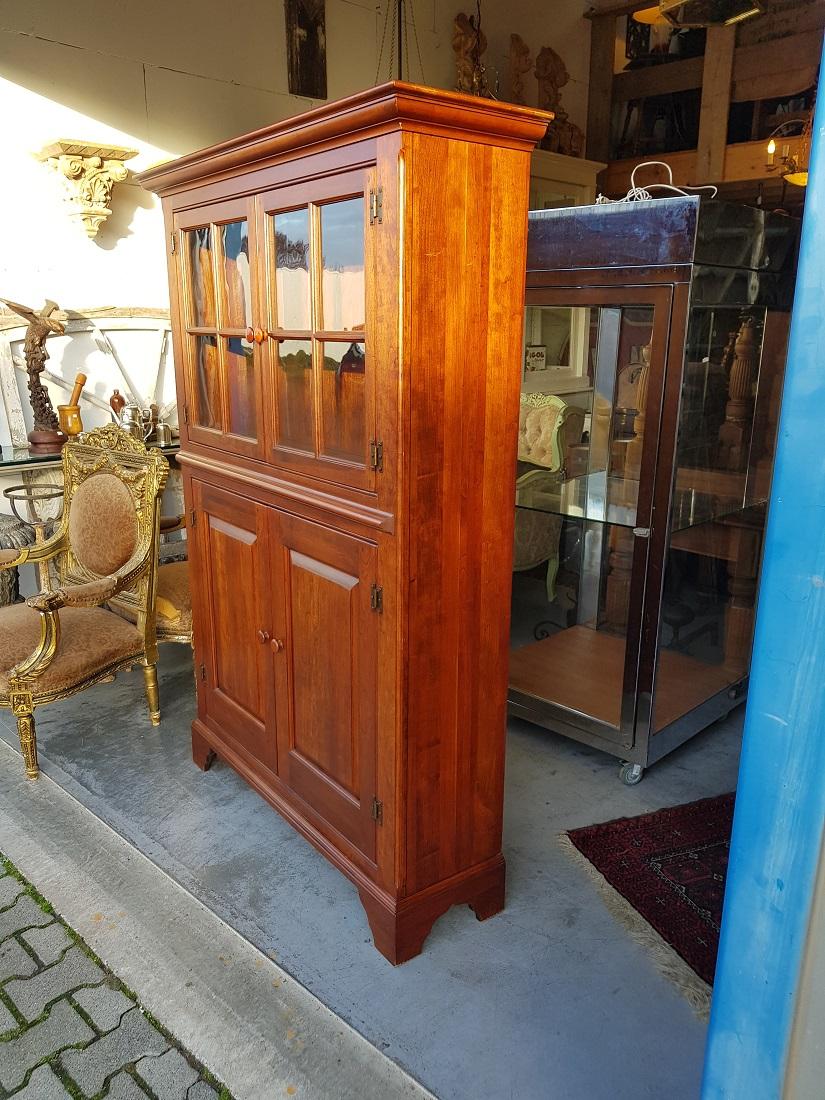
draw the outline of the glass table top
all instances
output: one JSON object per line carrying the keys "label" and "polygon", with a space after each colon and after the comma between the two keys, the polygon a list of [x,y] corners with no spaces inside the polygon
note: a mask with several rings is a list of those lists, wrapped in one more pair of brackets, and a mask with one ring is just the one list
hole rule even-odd
{"label": "glass table top", "polygon": [[[38,468],[58,467],[62,461],[61,453],[51,454],[33,454],[25,447],[1,446],[0,451],[0,472]],[[176,442],[168,446],[158,448],[166,457],[173,457],[180,449],[180,443]]]}

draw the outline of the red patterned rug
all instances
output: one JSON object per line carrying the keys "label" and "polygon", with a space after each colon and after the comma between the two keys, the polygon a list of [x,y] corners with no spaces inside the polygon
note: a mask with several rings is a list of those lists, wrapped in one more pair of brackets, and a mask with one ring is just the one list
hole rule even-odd
{"label": "red patterned rug", "polygon": [[600,875],[602,892],[611,911],[620,918],[637,940],[653,951],[659,965],[703,1014],[708,1009],[717,953],[734,802],[733,793],[571,831],[564,838]]}

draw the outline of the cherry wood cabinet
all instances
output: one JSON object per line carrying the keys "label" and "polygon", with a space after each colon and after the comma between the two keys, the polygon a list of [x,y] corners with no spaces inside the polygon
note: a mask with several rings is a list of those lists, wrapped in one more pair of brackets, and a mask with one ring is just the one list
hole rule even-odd
{"label": "cherry wood cabinet", "polygon": [[168,240],[176,368],[184,417],[181,454],[190,524],[198,711],[193,727],[193,757],[204,768],[218,754],[350,878],[360,893],[378,949],[395,963],[417,955],[435,919],[454,903],[469,903],[483,920],[505,903],[501,841],[514,474],[520,380],[530,153],[550,118],[540,111],[394,82],[153,169],[140,179],[163,198]]}

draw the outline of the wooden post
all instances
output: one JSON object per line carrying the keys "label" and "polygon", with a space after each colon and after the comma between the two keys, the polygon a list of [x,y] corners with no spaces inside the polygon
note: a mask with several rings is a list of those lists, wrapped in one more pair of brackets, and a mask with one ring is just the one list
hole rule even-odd
{"label": "wooden post", "polygon": [[734,26],[708,27],[703,72],[695,183],[718,182],[723,179],[724,173],[736,32]]}
{"label": "wooden post", "polygon": [[615,42],[616,15],[593,15],[591,30],[590,73],[586,143],[586,155],[590,160],[605,161],[609,160],[609,153]]}

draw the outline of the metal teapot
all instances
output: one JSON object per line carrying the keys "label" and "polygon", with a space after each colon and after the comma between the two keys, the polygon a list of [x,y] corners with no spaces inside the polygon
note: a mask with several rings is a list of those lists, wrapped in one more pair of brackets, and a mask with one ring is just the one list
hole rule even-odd
{"label": "metal teapot", "polygon": [[136,438],[145,443],[151,434],[153,429],[151,414],[149,410],[143,410],[135,403],[125,404],[120,416],[120,426]]}

